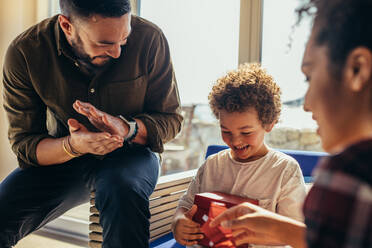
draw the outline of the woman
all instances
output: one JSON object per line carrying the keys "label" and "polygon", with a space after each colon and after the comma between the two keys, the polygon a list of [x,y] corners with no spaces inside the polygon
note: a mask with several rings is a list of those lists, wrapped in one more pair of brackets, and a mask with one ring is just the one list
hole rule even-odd
{"label": "woman", "polygon": [[304,109],[311,112],[319,127],[317,131],[321,138],[323,148],[332,155],[317,166],[315,182],[304,203],[305,224],[264,210],[250,204],[244,204],[230,209],[215,219],[211,226],[221,225],[233,229],[238,243],[264,243],[268,241],[284,243],[297,247],[372,247],[372,32],[370,23],[372,19],[372,0],[311,0],[298,11],[300,19],[303,13],[309,13],[316,8],[312,31],[303,58],[302,71],[306,75],[309,87],[305,97]]}

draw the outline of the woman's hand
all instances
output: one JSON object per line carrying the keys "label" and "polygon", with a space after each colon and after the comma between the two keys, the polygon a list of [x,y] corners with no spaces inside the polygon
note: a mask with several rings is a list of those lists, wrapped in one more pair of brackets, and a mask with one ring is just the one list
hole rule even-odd
{"label": "woman's hand", "polygon": [[289,218],[266,210],[250,203],[242,203],[240,205],[230,208],[215,218],[210,224],[211,227],[215,227],[219,225],[226,228],[231,228],[237,244],[239,245],[245,243],[265,245],[279,245],[288,244],[294,247],[305,247],[304,232],[305,234],[305,225],[300,222]]}

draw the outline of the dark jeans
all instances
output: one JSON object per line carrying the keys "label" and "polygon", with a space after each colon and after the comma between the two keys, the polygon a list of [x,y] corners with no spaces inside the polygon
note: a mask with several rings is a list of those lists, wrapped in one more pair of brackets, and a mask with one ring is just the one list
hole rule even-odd
{"label": "dark jeans", "polygon": [[103,248],[138,247],[148,247],[149,233],[149,220],[150,216],[148,199],[153,191],[156,184],[159,170],[159,161],[156,155],[143,146],[126,146],[110,154],[102,160],[91,157],[83,157],[74,159],[64,164],[53,166],[28,168],[23,170],[19,169],[14,170],[0,185],[0,248],[7,248],[13,246],[21,239],[72,208],[88,201],[91,189],[96,189],[96,206],[100,213],[100,221],[103,228]]}

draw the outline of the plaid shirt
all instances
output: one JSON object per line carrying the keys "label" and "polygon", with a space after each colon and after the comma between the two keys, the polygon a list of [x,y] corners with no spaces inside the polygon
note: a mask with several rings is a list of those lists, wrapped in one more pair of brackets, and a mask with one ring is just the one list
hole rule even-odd
{"label": "plaid shirt", "polygon": [[307,232],[306,236],[308,247],[325,247],[330,248],[335,247],[339,248],[344,247],[372,247],[372,140],[365,140],[348,148],[341,153],[324,159],[318,166],[314,174],[315,178],[315,182],[306,199],[304,207],[305,222],[307,226]]}

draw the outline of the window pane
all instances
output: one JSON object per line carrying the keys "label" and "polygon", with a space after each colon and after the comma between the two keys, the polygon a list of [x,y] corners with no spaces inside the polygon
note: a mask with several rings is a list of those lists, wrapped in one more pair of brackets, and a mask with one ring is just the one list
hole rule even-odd
{"label": "window pane", "polygon": [[175,69],[182,103],[207,103],[207,97],[211,86],[216,79],[227,71],[236,68],[238,61],[238,57],[240,4],[240,0],[141,0],[141,16],[157,24],[164,32],[168,40]]}
{"label": "window pane", "polygon": [[262,64],[274,78],[281,88],[283,105],[281,119],[274,130],[267,137],[274,147],[290,149],[309,150],[321,150],[319,137],[315,134],[316,124],[311,117],[311,113],[305,113],[303,109],[303,97],[307,88],[301,69],[302,56],[305,48],[306,42],[310,33],[311,24],[309,18],[303,20],[299,26],[293,27],[296,22],[297,18],[295,11],[300,1],[296,0],[264,0],[263,23],[262,56]]}
{"label": "window pane", "polygon": [[185,119],[184,127],[176,139],[166,145],[163,157],[162,174],[168,174],[198,168],[204,160],[206,147],[211,144],[222,144],[219,127],[208,106],[208,95],[214,82],[228,71],[238,67],[240,7],[240,0],[141,0],[141,16],[155,23],[162,29],[168,40],[177,80]]}

